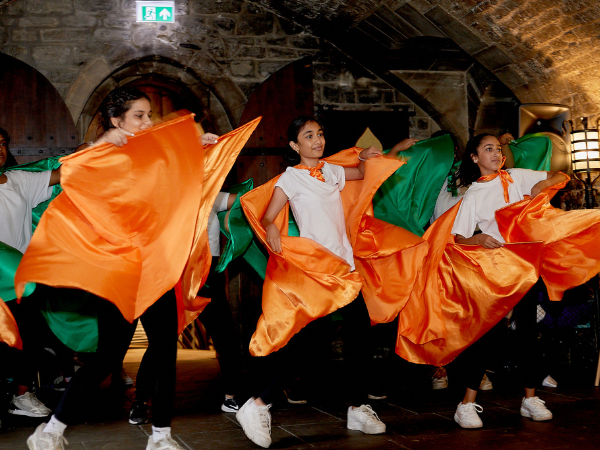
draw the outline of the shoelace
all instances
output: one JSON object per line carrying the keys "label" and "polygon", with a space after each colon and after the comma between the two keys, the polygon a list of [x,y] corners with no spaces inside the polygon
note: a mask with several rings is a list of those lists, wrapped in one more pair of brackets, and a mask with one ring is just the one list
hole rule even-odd
{"label": "shoelace", "polygon": [[529,403],[534,403],[536,407],[537,406],[544,406],[546,402],[538,397],[533,397],[527,400],[529,400]]}
{"label": "shoelace", "polygon": [[270,417],[268,411],[271,405],[267,405],[264,409],[259,410],[259,418],[261,425],[261,427],[266,428],[270,428]]}
{"label": "shoelace", "polygon": [[372,408],[370,405],[363,405],[361,408],[364,413],[370,416],[375,418],[377,421],[381,421],[380,420],[377,414]]}
{"label": "shoelace", "polygon": [[470,409],[471,408],[467,405],[472,405],[472,408],[479,413],[481,413],[483,410],[483,408],[478,404],[474,402],[472,403],[468,403],[464,406],[466,406]]}

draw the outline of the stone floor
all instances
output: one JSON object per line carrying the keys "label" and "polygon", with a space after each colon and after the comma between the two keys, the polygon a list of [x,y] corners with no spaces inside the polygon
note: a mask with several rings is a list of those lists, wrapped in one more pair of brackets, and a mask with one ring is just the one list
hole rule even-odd
{"label": "stone floor", "polygon": [[[600,390],[593,387],[592,380],[560,382],[558,389],[542,388],[540,394],[555,415],[554,421],[537,423],[521,417],[519,413],[519,390],[507,383],[495,382],[495,390],[479,393],[478,401],[484,409],[482,416],[485,428],[478,430],[463,430],[454,423],[453,416],[460,392],[450,390],[434,391],[424,388],[428,383],[407,383],[407,376],[398,376],[400,388],[391,391],[388,400],[373,402],[373,407],[387,426],[387,434],[377,436],[369,436],[346,429],[344,404],[335,400],[335,395],[328,396],[329,388],[334,392],[335,382],[320,393],[319,398],[306,405],[293,407],[282,400],[273,406],[272,448],[277,449],[458,449],[574,449],[583,450],[600,448]],[[233,414],[220,413],[219,368],[213,351],[179,351],[176,414],[172,427],[177,440],[187,449],[247,449],[258,448],[246,439]],[[66,436],[70,444],[67,449],[145,449],[151,425],[130,426],[126,419],[134,389],[109,389],[107,382],[98,392],[82,418],[82,423],[69,427]],[[0,449],[26,449],[26,438],[42,420],[9,416],[0,435]],[[142,350],[130,350],[124,364],[125,369],[133,378],[138,368]],[[50,406],[55,405],[59,397],[53,393],[43,392],[39,395]],[[428,375],[421,370],[422,379]]]}

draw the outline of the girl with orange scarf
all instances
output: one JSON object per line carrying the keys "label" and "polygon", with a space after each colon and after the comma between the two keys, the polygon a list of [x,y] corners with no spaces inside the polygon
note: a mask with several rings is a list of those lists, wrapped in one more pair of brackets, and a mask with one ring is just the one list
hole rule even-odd
{"label": "girl with orange scarf", "polygon": [[[501,145],[496,137],[488,134],[481,134],[471,139],[467,145],[460,170],[461,184],[466,185],[471,184],[462,201],[452,229],[457,244],[479,245],[488,249],[495,249],[503,247],[505,240],[499,230],[495,215],[497,210],[521,200],[526,196],[534,197],[546,188],[565,181],[568,177],[561,173],[544,172],[521,169],[500,170],[504,164]],[[552,414],[535,394],[535,361],[537,356],[535,327],[537,298],[541,281],[518,303],[514,310],[513,320],[516,325],[519,342],[519,355],[521,359],[525,392],[520,411],[523,416],[538,421],[552,419]],[[483,424],[477,413],[483,410],[474,400],[486,368],[485,352],[489,352],[489,345],[504,322],[500,322],[496,327],[465,351],[461,357],[463,365],[467,367],[466,393],[455,414],[455,420],[462,428],[480,428]],[[481,230],[481,234],[474,234],[477,226]]]}

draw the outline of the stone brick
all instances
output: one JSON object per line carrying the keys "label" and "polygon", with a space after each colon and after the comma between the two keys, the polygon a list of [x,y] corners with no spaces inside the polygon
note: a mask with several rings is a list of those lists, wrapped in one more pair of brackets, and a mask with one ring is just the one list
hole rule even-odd
{"label": "stone brick", "polygon": [[235,31],[235,27],[236,23],[235,20],[229,17],[224,17],[220,16],[222,17],[218,17],[212,21],[213,26],[222,34],[229,35],[233,34]]}
{"label": "stone brick", "polygon": [[73,12],[73,0],[28,0],[26,3],[26,9],[27,13],[38,14],[68,14]]}
{"label": "stone brick", "polygon": [[178,32],[189,34],[193,36],[202,36],[207,34],[210,29],[206,24],[205,18],[191,17],[181,17],[175,27]]}
{"label": "stone brick", "polygon": [[47,78],[53,83],[71,83],[78,75],[80,71],[74,70],[65,69],[63,70],[51,70],[47,72]]}
{"label": "stone brick", "polygon": [[42,30],[41,33],[41,37],[42,41],[47,42],[82,42],[87,41],[90,36],[89,29],[64,29]]}
{"label": "stone brick", "polygon": [[302,33],[294,35],[288,38],[288,42],[293,46],[298,48],[307,49],[318,49],[320,45],[319,39],[303,31]]}
{"label": "stone brick", "polygon": [[39,46],[32,49],[32,56],[36,63],[41,67],[46,67],[67,66],[71,60],[71,49],[63,46]]}
{"label": "stone brick", "polygon": [[97,12],[105,12],[116,11],[118,7],[118,0],[75,0],[75,7],[76,11]]}
{"label": "stone brick", "polygon": [[408,3],[417,10],[422,13],[424,13],[432,8],[433,6],[429,1],[425,0],[410,0]]}
{"label": "stone brick", "polygon": [[28,16],[30,17],[20,18],[18,23],[20,27],[54,27],[58,26],[60,22],[59,18],[55,17],[37,16]]}
{"label": "stone brick", "polygon": [[4,45],[7,43],[8,39],[8,32],[6,28],[7,27],[0,26],[0,46]]}
{"label": "stone brick", "polygon": [[231,74],[235,77],[250,77],[254,76],[254,67],[252,61],[233,61],[230,65]]}
{"label": "stone brick", "polygon": [[109,28],[130,29],[132,24],[132,20],[128,20],[127,18],[116,16],[114,17],[107,17],[103,19],[103,23],[104,27]]}
{"label": "stone brick", "polygon": [[61,24],[71,27],[92,27],[97,24],[98,20],[97,18],[91,15],[83,14],[77,14],[75,15],[64,16],[61,20]]}
{"label": "stone brick", "polygon": [[338,79],[340,74],[340,70],[336,67],[331,64],[317,64],[319,63],[313,65],[313,76],[315,80],[322,81],[334,81]]}
{"label": "stone brick", "polygon": [[248,46],[242,45],[236,55],[237,58],[264,58],[266,54],[266,49],[262,47],[252,46]]}
{"label": "stone brick", "polygon": [[581,39],[598,36],[600,33],[600,23],[591,23],[574,29],[573,32],[576,35]]}
{"label": "stone brick", "polygon": [[191,2],[191,14],[209,14],[232,13],[237,13],[241,11],[242,7],[242,0],[195,0]]}
{"label": "stone brick", "polygon": [[98,42],[111,41],[129,41],[131,38],[131,32],[129,31],[112,30],[100,28],[95,30],[93,37],[94,41]]}
{"label": "stone brick", "polygon": [[263,35],[268,34],[273,32],[273,27],[274,23],[272,15],[261,15],[251,16],[245,15],[240,21],[238,27],[237,34],[242,35]]}
{"label": "stone brick", "polygon": [[275,59],[276,58],[296,59],[298,56],[296,50],[287,48],[267,48],[267,57]]}
{"label": "stone brick", "polygon": [[36,30],[25,29],[25,30],[16,29],[12,31],[12,42],[33,42],[38,41],[39,37],[38,31]]}
{"label": "stone brick", "polygon": [[25,62],[30,63],[29,53],[27,48],[15,45],[7,45],[0,48],[1,52]]}

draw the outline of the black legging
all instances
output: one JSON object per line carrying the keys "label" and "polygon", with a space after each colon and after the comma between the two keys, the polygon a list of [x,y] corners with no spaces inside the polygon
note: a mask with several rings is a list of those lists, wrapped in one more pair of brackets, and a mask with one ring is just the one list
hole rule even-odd
{"label": "black legging", "polygon": [[[360,294],[353,302],[338,311],[343,317],[342,333],[345,369],[352,381],[351,388],[347,389],[346,396],[348,403],[354,406],[358,406],[366,402],[368,392],[368,373],[372,356],[371,339],[371,326],[368,312],[363,296]],[[331,316],[326,316],[311,323],[294,336],[286,346],[273,355],[275,359],[269,367],[275,367],[275,375],[270,380],[267,387],[261,392],[260,397],[266,404],[271,403],[274,395],[281,387],[283,380],[291,374],[301,373],[304,369],[314,366],[314,351],[331,342],[330,336],[326,335],[328,328],[325,322],[331,320]]]}
{"label": "black legging", "polygon": [[153,426],[158,427],[170,427],[175,395],[178,328],[177,305],[174,291],[170,290],[145,311],[140,318],[148,339],[148,347],[141,361],[136,380],[136,398],[140,401],[152,400],[152,408]]}
{"label": "black legging", "polygon": [[98,386],[112,373],[119,370],[134,332],[134,325],[126,321],[116,306],[108,301],[97,297],[91,297],[89,301],[95,302],[98,313],[98,345],[95,356],[76,372],[69,383],[54,414],[58,420],[68,425],[74,423],[87,394]]}
{"label": "black legging", "polygon": [[[537,369],[539,365],[539,353],[537,335],[537,307],[540,294],[545,288],[541,278],[520,301],[515,307],[511,319],[516,325],[515,334],[517,345],[514,349],[515,359],[519,368],[522,381],[525,388],[534,389],[537,384]],[[498,353],[492,350],[497,347],[497,343],[503,341],[507,331],[507,321],[503,319],[499,323],[474,344],[462,353],[455,366],[458,372],[461,372],[466,385],[469,389],[477,390],[486,371],[493,363],[493,359]]]}
{"label": "black legging", "polygon": [[239,331],[234,322],[230,306],[225,291],[225,273],[217,273],[214,269],[218,262],[218,257],[213,257],[210,271],[205,285],[198,294],[212,300],[198,317],[212,338],[215,349],[219,356],[219,361],[225,394],[232,395],[239,393],[242,366],[241,355],[241,344]]}

